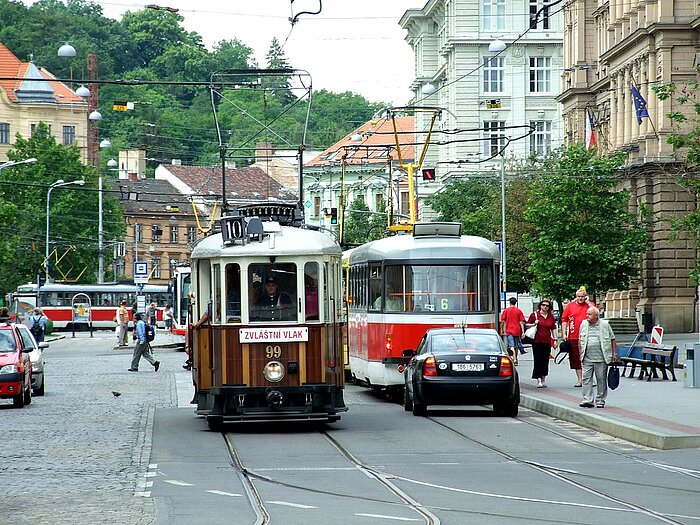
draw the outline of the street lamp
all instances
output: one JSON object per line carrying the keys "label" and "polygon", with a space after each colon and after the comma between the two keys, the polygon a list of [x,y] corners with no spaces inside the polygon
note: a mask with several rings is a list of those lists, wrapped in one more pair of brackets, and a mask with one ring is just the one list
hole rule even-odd
{"label": "street lamp", "polygon": [[9,161],[2,164],[0,164],[0,170],[4,169],[5,168],[12,167],[17,165],[26,164],[36,163],[38,159],[34,158],[24,159],[26,160],[16,161]]}
{"label": "street lamp", "polygon": [[53,183],[48,187],[47,196],[46,219],[46,235],[45,258],[44,264],[45,268],[45,273],[46,283],[49,279],[49,244],[50,222],[50,199],[51,191],[55,188],[74,184],[81,186],[85,184],[85,180],[70,181],[66,182],[60,179]]}
{"label": "street lamp", "polygon": [[501,191],[501,232],[502,240],[501,238],[502,248],[502,286],[503,292],[507,292],[506,267],[506,231],[505,212],[506,208],[505,197],[505,155],[504,151],[501,151],[501,165],[500,169]]}

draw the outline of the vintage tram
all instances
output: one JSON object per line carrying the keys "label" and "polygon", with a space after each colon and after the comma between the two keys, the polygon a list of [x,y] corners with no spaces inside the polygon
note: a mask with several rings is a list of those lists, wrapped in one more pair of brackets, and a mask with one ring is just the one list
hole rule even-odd
{"label": "vintage tram", "polygon": [[305,421],[335,422],[346,409],[343,398],[344,379],[341,331],[342,319],[341,248],[328,233],[304,227],[302,210],[292,205],[275,204],[243,206],[220,220],[221,232],[206,237],[195,246],[191,255],[192,318],[197,320],[187,334],[191,339],[197,415],[205,415],[210,429],[218,429],[226,422]]}
{"label": "vintage tram", "polygon": [[500,282],[499,274],[500,258],[498,247],[492,242],[480,237],[461,235],[460,223],[436,223],[414,223],[411,232],[373,241],[354,249],[350,255],[348,300],[349,306],[348,327],[349,360],[353,380],[400,398],[404,383],[403,371],[410,358],[403,354],[404,350],[414,349],[428,328],[459,326],[498,329]]}

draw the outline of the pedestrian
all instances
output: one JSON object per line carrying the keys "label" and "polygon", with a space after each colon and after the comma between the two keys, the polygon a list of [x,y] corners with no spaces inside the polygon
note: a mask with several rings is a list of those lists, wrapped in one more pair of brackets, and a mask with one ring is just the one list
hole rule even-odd
{"label": "pedestrian", "polygon": [[523,312],[516,306],[517,300],[515,297],[510,297],[509,302],[510,306],[503,311],[501,317],[501,328],[502,334],[506,336],[506,341],[510,354],[513,359],[514,364],[518,365],[518,351],[522,354],[526,353],[522,344],[521,338],[524,331],[524,324],[525,320]]}
{"label": "pedestrian", "polygon": [[122,300],[118,309],[117,308],[117,312],[118,334],[118,346],[127,346],[127,342],[126,340],[128,329],[129,319],[129,315],[127,307],[127,300]]}
{"label": "pedestrian", "polygon": [[30,331],[34,337],[37,343],[44,341],[45,337],[45,332],[46,326],[48,319],[43,313],[39,307],[35,307],[33,313],[29,318],[30,327]]}
{"label": "pedestrian", "polygon": [[168,332],[172,331],[174,315],[173,308],[171,304],[166,304],[163,314],[164,324],[165,322],[165,327]]}
{"label": "pedestrian", "polygon": [[579,347],[579,329],[581,324],[586,318],[586,314],[589,307],[587,303],[587,295],[585,287],[581,286],[577,291],[575,300],[567,304],[562,314],[562,336],[564,341],[569,341],[571,345],[569,353],[569,368],[575,370],[577,377],[577,381],[574,387],[582,387],[582,376],[581,361]]}
{"label": "pedestrian", "polygon": [[153,366],[156,372],[159,370],[160,362],[154,359],[151,353],[151,348],[147,336],[146,322],[144,322],[142,314],[137,313],[135,317],[135,326],[134,330],[136,334],[136,344],[133,355],[131,366],[128,371],[137,373],[141,357],[145,359]]}
{"label": "pedestrian", "polygon": [[[615,335],[608,321],[599,317],[599,310],[593,305],[587,309],[586,319],[581,323],[579,334],[579,344],[583,370],[582,381],[583,385],[582,389],[583,399],[579,406],[586,408],[604,408],[608,390],[607,379],[607,370],[610,363],[617,360]],[[596,387],[595,404],[593,394],[593,378],[595,374]]]}
{"label": "pedestrian", "polygon": [[530,315],[525,325],[527,329],[532,326],[537,326],[537,331],[532,343],[533,357],[533,366],[532,379],[537,379],[537,388],[547,388],[546,382],[546,378],[548,374],[549,358],[553,347],[557,346],[557,330],[556,321],[552,312],[552,304],[550,299],[544,299],[539,302],[537,310]]}
{"label": "pedestrian", "polygon": [[147,310],[147,315],[146,322],[153,327],[157,327],[157,305],[156,301],[152,301],[149,306]]}

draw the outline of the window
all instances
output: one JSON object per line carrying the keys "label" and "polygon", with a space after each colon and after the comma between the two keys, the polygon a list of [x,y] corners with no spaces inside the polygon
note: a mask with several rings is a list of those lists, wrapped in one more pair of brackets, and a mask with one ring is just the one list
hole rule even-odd
{"label": "window", "polygon": [[380,310],[382,301],[382,274],[381,265],[377,264],[374,264],[369,267],[369,299],[368,304],[370,310]]}
{"label": "window", "polygon": [[161,278],[161,262],[160,258],[155,258],[151,260],[152,269],[150,277],[157,279]]}
{"label": "window", "polygon": [[188,226],[188,243],[191,244],[195,242],[196,240],[196,227],[194,226]]}
{"label": "window", "polygon": [[482,28],[487,31],[492,30],[501,30],[505,29],[505,12],[506,0],[482,0],[482,16],[483,14],[482,23]]}
{"label": "window", "polygon": [[320,196],[316,196],[314,197],[313,210],[313,217],[315,218],[319,218],[320,216],[321,202],[321,198]]}
{"label": "window", "polygon": [[71,145],[75,143],[75,126],[63,126],[63,145]]}
{"label": "window", "polygon": [[162,234],[163,232],[159,225],[155,224],[153,225],[152,226],[152,242],[155,243],[160,243],[161,241]]}
{"label": "window", "polygon": [[[542,29],[550,29],[549,9],[548,7],[542,8],[552,0],[530,0],[530,23],[529,27],[535,30],[538,26]],[[537,17],[537,14],[541,8],[542,10]]]}
{"label": "window", "polygon": [[295,263],[278,263],[276,264],[251,264],[248,268],[249,311],[250,321],[260,321],[264,322],[277,321],[297,321],[297,271]]}
{"label": "window", "polygon": [[134,224],[134,238],[137,243],[143,242],[143,237],[142,228],[140,224]]}
{"label": "window", "polygon": [[240,265],[233,263],[226,265],[226,323],[241,322],[241,294]]}
{"label": "window", "polygon": [[530,136],[530,154],[543,155],[551,151],[551,139],[552,121],[530,121],[530,126],[534,127],[534,131]]}
{"label": "window", "polygon": [[409,191],[402,191],[400,197],[400,214],[408,215],[409,213],[410,215]]}
{"label": "window", "polygon": [[549,93],[551,90],[551,57],[530,57],[530,84],[529,91],[532,93]]}
{"label": "window", "polygon": [[305,304],[306,321],[319,321],[319,298],[320,298],[318,286],[319,280],[319,274],[318,263],[314,262],[307,262],[304,267]]}
{"label": "window", "polygon": [[483,152],[485,156],[490,157],[500,154],[505,147],[506,143],[504,132],[505,126],[505,121],[485,121],[483,129],[484,135],[484,148]]}
{"label": "window", "polygon": [[498,57],[483,57],[483,93],[504,93],[505,57]]}
{"label": "window", "polygon": [[5,144],[9,144],[10,142],[10,124],[8,123],[0,123],[0,143]]}
{"label": "window", "polygon": [[385,208],[385,204],[384,195],[380,193],[379,193],[375,195],[375,211],[380,212],[382,212]]}
{"label": "window", "polygon": [[115,275],[115,279],[118,279],[125,276],[125,262],[124,258],[121,258],[121,257],[114,260],[114,264],[113,266]]}
{"label": "window", "polygon": [[178,226],[176,225],[171,225],[170,228],[170,242],[173,243],[178,243]]}

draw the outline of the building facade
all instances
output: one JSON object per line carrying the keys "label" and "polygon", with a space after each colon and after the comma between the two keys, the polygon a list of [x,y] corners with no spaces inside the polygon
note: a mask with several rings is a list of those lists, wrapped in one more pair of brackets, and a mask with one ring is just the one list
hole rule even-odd
{"label": "building facade", "polygon": [[0,43],[0,78],[16,78],[20,80],[0,80],[0,163],[7,161],[7,152],[12,149],[17,133],[28,139],[39,122],[47,124],[57,143],[65,145],[76,145],[81,151],[83,162],[87,162],[87,125],[88,105],[86,100],[80,97],[67,86],[57,81],[51,73],[36,65],[33,61],[23,62],[8,49]]}
{"label": "building facade", "polygon": [[[414,104],[418,106],[436,106],[444,108],[431,140],[437,144],[428,149],[426,163],[436,167],[438,183],[432,190],[437,191],[451,179],[478,174],[489,177],[498,176],[501,156],[524,158],[531,154],[544,154],[562,143],[561,109],[555,98],[560,92],[559,78],[563,67],[562,44],[562,13],[557,9],[546,9],[544,0],[430,0],[420,9],[407,10],[399,22],[406,31],[406,39],[415,54]],[[430,114],[419,112],[416,116],[416,133],[419,141],[425,137],[424,133],[429,127]],[[497,41],[506,45],[504,50],[493,49]]]}
{"label": "building facade", "polygon": [[[676,183],[684,171],[681,155],[676,155],[667,140],[674,130],[667,113],[680,109],[672,99],[659,100],[653,90],[653,86],[673,82],[679,84],[696,79],[699,53],[700,5],[696,2],[673,0],[644,1],[640,0],[571,0],[564,5],[564,65],[562,93],[557,99],[562,103],[566,143],[586,140],[586,119],[595,135],[596,146],[602,154],[625,150],[628,155],[624,187],[631,192],[633,209],[644,206],[654,214],[649,229],[653,244],[642,262],[639,279],[629,290],[608,293],[608,315],[631,316],[645,312],[668,331],[688,331],[696,328],[695,305],[696,286],[689,278],[689,270],[694,267],[697,255],[693,241],[686,237],[675,238],[672,231],[672,222],[697,208],[696,195]],[[637,110],[632,87],[636,88],[646,104],[647,116]]]}

